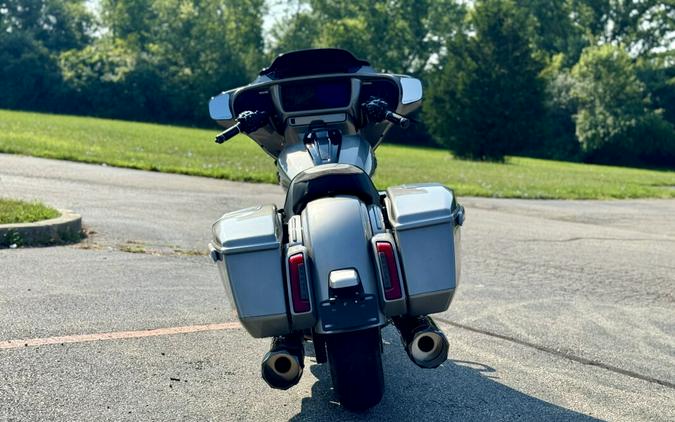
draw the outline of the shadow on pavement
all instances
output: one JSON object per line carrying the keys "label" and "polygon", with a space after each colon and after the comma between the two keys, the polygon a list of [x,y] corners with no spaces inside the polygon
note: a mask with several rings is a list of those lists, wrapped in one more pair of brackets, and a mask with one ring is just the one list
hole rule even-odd
{"label": "shadow on pavement", "polygon": [[[339,405],[332,389],[329,365],[319,365],[306,361],[312,374],[318,379],[312,387],[311,397],[302,398],[302,411],[289,420],[296,421],[394,420],[398,421],[417,420],[431,421],[476,420],[536,420],[597,421],[597,419],[552,404],[520,392],[498,382],[499,377],[496,369],[480,363],[456,360],[449,360],[436,370],[422,370],[411,363],[397,341],[392,338],[391,345],[386,345],[383,360],[385,375],[385,394],[379,405],[365,413],[359,414],[348,412]],[[307,351],[309,356],[314,355],[310,345]]]}

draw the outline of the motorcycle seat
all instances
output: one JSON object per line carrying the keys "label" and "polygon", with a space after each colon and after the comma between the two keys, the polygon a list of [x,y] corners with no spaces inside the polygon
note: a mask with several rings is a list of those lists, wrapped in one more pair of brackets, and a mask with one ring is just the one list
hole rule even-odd
{"label": "motorcycle seat", "polygon": [[347,195],[356,196],[367,205],[376,204],[380,202],[379,194],[368,174],[356,166],[345,164],[325,164],[302,171],[292,180],[287,193],[284,207],[286,218],[300,214],[308,203],[319,198],[341,195]]}

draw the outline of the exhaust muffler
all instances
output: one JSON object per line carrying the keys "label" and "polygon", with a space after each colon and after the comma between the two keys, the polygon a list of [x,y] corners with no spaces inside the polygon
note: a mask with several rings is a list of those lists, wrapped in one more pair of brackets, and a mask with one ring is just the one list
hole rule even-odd
{"label": "exhaust muffler", "polygon": [[443,332],[439,329],[431,318],[427,316],[419,316],[417,317],[398,317],[393,319],[394,324],[399,331],[405,349],[410,359],[417,365],[423,368],[435,368],[447,360],[449,346],[448,341]]}
{"label": "exhaust muffler", "polygon": [[285,390],[297,384],[302,376],[304,365],[304,354],[303,337],[300,335],[288,335],[290,336],[273,337],[270,351],[266,353],[262,361],[261,371],[262,377],[269,386],[275,389]]}

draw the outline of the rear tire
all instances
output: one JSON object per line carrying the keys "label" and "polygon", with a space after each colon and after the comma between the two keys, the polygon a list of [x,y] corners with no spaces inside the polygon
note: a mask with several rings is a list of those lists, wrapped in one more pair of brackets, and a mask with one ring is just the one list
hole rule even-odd
{"label": "rear tire", "polygon": [[352,411],[364,411],[378,404],[384,394],[384,379],[381,355],[381,339],[379,327],[365,330],[325,336],[328,360],[330,367],[333,387],[343,407]]}

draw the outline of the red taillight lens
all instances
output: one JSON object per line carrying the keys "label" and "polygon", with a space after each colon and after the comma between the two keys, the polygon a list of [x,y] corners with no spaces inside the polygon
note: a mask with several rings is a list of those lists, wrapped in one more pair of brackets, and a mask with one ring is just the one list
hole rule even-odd
{"label": "red taillight lens", "polygon": [[387,242],[376,242],[376,248],[383,281],[385,300],[393,300],[402,298],[402,289],[398,270],[394,254],[394,249],[391,243]]}
{"label": "red taillight lens", "polygon": [[305,267],[304,255],[301,253],[290,256],[289,259],[289,273],[292,303],[293,309],[295,313],[300,313],[309,312],[311,308],[307,278]]}

